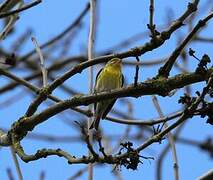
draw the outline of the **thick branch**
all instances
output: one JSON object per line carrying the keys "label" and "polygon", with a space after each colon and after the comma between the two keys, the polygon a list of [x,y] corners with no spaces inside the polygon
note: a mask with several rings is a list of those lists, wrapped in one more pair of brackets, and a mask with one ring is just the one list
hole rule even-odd
{"label": "thick branch", "polygon": [[144,83],[140,83],[136,88],[132,85],[128,87],[117,90],[115,90],[109,93],[109,92],[98,93],[97,95],[79,96],[73,97],[72,99],[63,101],[56,104],[48,108],[42,112],[40,113],[25,119],[22,121],[20,126],[17,126],[17,131],[22,132],[23,132],[31,130],[37,125],[45,121],[49,118],[71,107],[73,107],[83,105],[87,106],[87,105],[103,100],[111,98],[128,97],[136,97],[148,95],[157,94],[163,96],[167,95],[169,92],[175,89],[184,87],[187,85],[192,84],[198,82],[205,81],[211,75],[209,74],[213,72],[213,68],[211,68],[206,75],[206,77],[202,75],[194,73],[189,74],[189,73],[177,75],[177,76],[167,79],[163,79],[151,80]]}

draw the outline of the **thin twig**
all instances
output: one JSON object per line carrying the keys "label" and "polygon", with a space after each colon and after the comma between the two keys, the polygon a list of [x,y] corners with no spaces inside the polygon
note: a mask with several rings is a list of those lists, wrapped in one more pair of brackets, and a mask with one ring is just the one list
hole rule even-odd
{"label": "thin twig", "polygon": [[42,54],[41,50],[35,37],[32,37],[31,39],[35,46],[35,48],[39,56],[40,60],[40,65],[42,74],[43,82],[43,87],[46,87],[48,83],[47,80],[48,82],[47,77],[47,71],[45,67],[44,58]]}
{"label": "thin twig", "polygon": [[208,37],[196,36],[195,37],[193,40],[196,41],[208,43],[213,43],[213,38],[209,37],[208,39]]}
{"label": "thin twig", "polygon": [[138,83],[138,78],[139,70],[139,66],[140,60],[138,56],[136,56],[137,63],[136,66],[135,74],[134,81],[134,87],[136,87]]}
{"label": "thin twig", "polygon": [[28,29],[19,37],[15,40],[11,46],[11,52],[15,52],[16,53],[20,51],[26,43],[27,39],[28,40],[32,33],[32,29],[28,28],[30,29]]}
{"label": "thin twig", "polygon": [[15,16],[12,16],[7,24],[2,31],[1,33],[0,31],[0,41],[5,39],[7,35],[13,27],[15,23],[18,19],[18,15],[13,15]]}
{"label": "thin twig", "polygon": [[[89,156],[91,155],[95,158],[98,158],[98,155],[95,151],[91,142],[89,138],[90,138],[89,135],[84,126],[77,122],[76,123],[80,126],[81,130],[82,135],[83,134],[85,142],[86,142],[88,149],[90,153]],[[87,178],[93,178],[91,175]],[[89,171],[88,173],[90,173]]]}
{"label": "thin twig", "polygon": [[12,172],[11,168],[7,168],[6,171],[8,176],[8,180],[15,180],[15,179]]}
{"label": "thin twig", "polygon": [[155,29],[155,24],[153,23],[154,13],[154,0],[150,0],[150,5],[149,9],[150,13],[149,24],[147,24],[147,25],[151,32],[151,36],[154,40],[156,36]]}
{"label": "thin twig", "polygon": [[102,156],[107,157],[107,153],[106,155],[104,147],[102,144],[102,135],[98,133],[97,142],[98,140],[99,147],[99,151],[104,155]]}
{"label": "thin twig", "polygon": [[79,179],[82,174],[86,172],[88,168],[86,167],[83,168],[79,170],[75,173],[74,172],[74,176],[73,174],[72,176],[67,179],[69,180],[74,180],[78,178]]}
{"label": "thin twig", "polygon": [[42,2],[42,0],[35,0],[35,1],[29,4],[25,5],[22,7],[12,11],[8,12],[6,12],[0,13],[0,19],[3,18],[13,15],[14,15],[20,12],[28,9],[32,7],[37,5],[38,4]]}
{"label": "thin twig", "polygon": [[0,4],[0,12],[5,12],[11,9],[23,0],[8,0],[4,1],[4,2]]}
{"label": "thin twig", "polygon": [[[173,136],[171,132],[168,132],[167,134],[168,138],[172,151],[173,158],[173,162],[174,174],[175,180],[179,180],[179,168],[177,155],[176,151],[176,147],[175,145]],[[153,103],[156,109],[157,110],[160,117],[161,118],[165,117],[164,116],[158,101],[156,96],[153,95],[152,98]],[[168,128],[168,126],[167,122],[164,122],[164,127],[167,128]]]}
{"label": "thin twig", "polygon": [[197,178],[199,179],[197,180],[211,180],[213,177],[213,169],[208,170],[210,171],[204,172],[206,173],[201,176]]}
{"label": "thin twig", "polygon": [[45,180],[45,172],[43,171],[41,171],[40,175],[39,180]]}
{"label": "thin twig", "polygon": [[[11,16],[8,23],[7,24],[4,28],[2,32],[0,34],[0,41],[6,38],[6,37],[10,31],[13,27],[15,23],[18,19],[19,18],[18,14],[15,14]],[[18,9],[22,9],[21,8],[23,5],[24,4],[23,1],[20,1],[18,5]]]}
{"label": "thin twig", "polygon": [[[90,25],[88,43],[88,61],[91,61],[93,59],[94,55],[94,47],[95,35],[95,31],[96,9],[96,0],[90,0]],[[92,94],[93,90],[93,66],[90,66],[89,71],[89,94]],[[92,143],[92,131],[89,130],[90,127],[92,122],[92,118],[88,118],[87,129],[88,127],[89,139],[90,143]],[[93,178],[93,165],[90,163],[88,166],[88,180],[92,180]],[[89,109],[92,110],[92,105],[91,106],[90,104]]]}
{"label": "thin twig", "polygon": [[25,91],[21,91],[20,93],[20,91],[16,94],[11,96],[7,99],[2,102],[0,102],[0,109],[2,110],[9,107],[10,106],[11,106],[15,103],[17,103],[21,100],[26,97],[26,93]]}
{"label": "thin twig", "polygon": [[107,115],[106,120],[117,123],[129,125],[133,125],[148,126],[154,126],[152,125],[163,123],[174,119],[180,116],[181,116],[182,112],[183,111],[179,111],[175,113],[162,118],[159,118],[147,120],[142,120],[126,119],[122,119],[110,117],[108,117]]}
{"label": "thin twig", "polygon": [[16,169],[19,179],[19,180],[23,180],[23,177],[19,163],[15,152],[13,146],[10,147],[10,148],[13,159]]}
{"label": "thin twig", "polygon": [[[161,180],[162,178],[162,170],[163,166],[162,164],[164,159],[166,155],[169,151],[170,147],[170,146],[169,142],[160,154],[156,164],[157,168],[156,166],[156,178],[157,180]],[[184,123],[180,125],[174,133],[175,141],[176,139],[179,135],[181,132],[181,130],[185,127],[183,126],[187,123]]]}

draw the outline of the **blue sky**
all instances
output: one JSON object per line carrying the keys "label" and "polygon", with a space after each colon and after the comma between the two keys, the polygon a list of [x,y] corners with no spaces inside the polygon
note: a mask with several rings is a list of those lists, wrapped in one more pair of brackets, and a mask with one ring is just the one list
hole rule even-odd
{"label": "blue sky", "polygon": [[[97,35],[95,51],[99,52],[114,46],[122,40],[146,30],[149,19],[149,5],[148,1],[134,0],[101,0],[99,5]],[[17,30],[15,34],[9,37],[4,41],[0,45],[8,49],[13,41],[28,28],[33,28],[33,34],[40,44],[62,31],[75,19],[85,6],[87,1],[83,0],[73,1],[62,0],[58,1],[48,0],[44,0],[41,4],[25,12],[21,13],[20,19],[17,23]],[[66,179],[86,165],[68,165],[65,159],[54,157],[48,157],[48,158],[26,163],[19,161],[24,175],[24,179],[38,179],[40,171],[45,171],[46,179]],[[197,148],[177,143],[177,152],[180,165],[180,175],[181,179],[193,180],[194,179],[213,167],[213,161],[207,153],[203,153]],[[24,113],[32,100],[32,94],[23,92],[23,89],[18,88],[12,93],[8,93],[1,96],[0,102],[2,102],[13,94],[21,93],[26,96],[20,101],[0,110],[0,119],[1,127],[7,128]],[[164,27],[169,18],[175,18],[180,16],[186,9],[188,1],[184,0],[176,0],[172,1],[156,1],[155,13],[154,20],[157,27]],[[32,153],[41,148],[61,148],[77,156],[87,152],[86,145],[78,143],[50,143],[28,139],[24,139],[22,143],[27,153]],[[189,139],[203,140],[212,135],[212,127],[204,123],[205,119],[193,118],[184,127],[180,136]],[[75,136],[79,132],[65,125],[59,117],[53,117],[48,121],[36,127],[34,132],[55,135],[66,135]],[[124,180],[129,179],[143,179],[154,180],[155,176],[156,160],[152,161],[148,161],[144,160],[144,164],[140,165],[137,171],[126,170],[125,168],[121,168],[121,172]],[[177,45],[177,37],[184,37],[188,29],[184,27],[172,36],[171,39],[158,49],[147,53],[142,56],[141,60],[159,59],[168,56]],[[158,115],[152,104],[151,97],[146,96],[138,99],[129,98],[137,108],[134,111],[134,117],[141,119],[147,119],[159,116]],[[74,40],[73,40],[69,55],[77,55],[85,53],[87,43],[89,16],[87,15],[83,20],[84,29],[79,32]],[[0,179],[7,179],[6,168],[10,167],[15,175],[15,169],[9,148],[0,148]],[[84,93],[88,93],[87,70],[71,78],[66,84]],[[162,109],[165,114],[176,110],[181,107],[177,102],[179,96],[184,94],[182,90],[178,90],[174,97],[159,98]],[[112,172],[112,167],[108,165],[102,167],[101,165],[94,169],[94,179],[116,179]],[[172,158],[171,151],[166,156],[163,165],[163,179],[173,179]],[[205,53],[213,57],[212,44],[193,43],[190,47],[196,50],[196,54],[200,57]],[[119,125],[114,123],[103,121],[101,124],[105,131],[109,134],[124,132],[126,127],[125,125]],[[161,144],[155,144],[140,153],[145,156],[152,156],[156,158],[163,148],[167,143],[167,139]],[[140,68],[140,73],[139,80],[144,81],[149,77],[153,77],[157,72],[159,65],[146,68]],[[135,67],[129,67],[124,69],[124,75],[128,83],[133,83]],[[147,35],[129,46],[118,51],[124,51],[130,48],[141,45],[150,39]],[[213,23],[211,22],[204,31],[199,32],[206,37],[211,37],[212,33]],[[34,48],[30,38],[20,55],[23,55]],[[195,70],[197,63],[194,59],[190,59],[189,66],[190,71]],[[76,119],[76,115],[70,114],[67,110],[66,117],[71,123]],[[69,98],[68,94],[62,94],[60,90],[53,93],[64,98]],[[201,90],[201,84],[196,84],[192,92],[197,90]],[[209,12],[205,9],[198,18],[204,17]],[[0,77],[1,85],[7,82],[5,78]],[[22,76],[28,72],[18,71],[17,75]],[[79,179],[87,179],[87,173],[86,173]],[[171,76],[180,72],[176,70],[173,70]],[[116,103],[117,108],[121,108],[121,102]],[[44,103],[39,110],[48,106]],[[134,145],[140,144],[144,142],[138,142]],[[202,1],[201,6],[207,1]],[[128,60],[134,60],[132,57]],[[54,74],[58,76],[61,74]]]}

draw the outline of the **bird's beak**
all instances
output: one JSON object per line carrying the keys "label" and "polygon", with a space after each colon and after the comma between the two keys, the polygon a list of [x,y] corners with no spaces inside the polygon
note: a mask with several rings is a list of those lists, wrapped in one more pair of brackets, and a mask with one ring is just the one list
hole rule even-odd
{"label": "bird's beak", "polygon": [[116,64],[120,64],[119,65],[123,62],[121,61],[123,60],[119,59]]}

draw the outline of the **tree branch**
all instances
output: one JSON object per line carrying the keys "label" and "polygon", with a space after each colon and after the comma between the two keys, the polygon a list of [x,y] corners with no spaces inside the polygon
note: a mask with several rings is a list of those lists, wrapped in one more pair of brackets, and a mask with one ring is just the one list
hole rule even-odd
{"label": "tree branch", "polygon": [[201,28],[206,24],[206,22],[212,18],[213,18],[213,12],[211,13],[203,19],[199,20],[195,27],[193,29],[187,36],[183,41],[173,52],[166,62],[164,66],[159,69],[159,73],[158,76],[168,77],[171,70],[175,62],[180,54],[187,44],[200,29]]}
{"label": "tree branch", "polygon": [[73,97],[72,99],[63,101],[56,104],[50,107],[38,114],[36,114],[30,117],[25,117],[21,118],[18,122],[14,124],[16,128],[15,128],[17,132],[21,132],[23,133],[33,129],[37,125],[45,121],[49,118],[63,111],[68,108],[83,105],[87,106],[92,103],[107,99],[123,97],[137,97],[146,95],[157,94],[163,96],[167,95],[171,90],[183,87],[190,84],[203,81],[209,78],[211,73],[213,72],[213,67],[207,71],[206,77],[195,73],[187,74],[189,73],[178,75],[169,79],[151,80],[144,83],[140,83],[136,88],[132,85],[128,87],[117,90],[113,90],[112,92],[103,92],[96,95],[80,96]]}
{"label": "tree branch", "polygon": [[35,0],[35,1],[29,4],[25,5],[22,7],[18,9],[12,11],[0,13],[0,19],[3,18],[16,14],[20,12],[28,9],[32,7],[37,5],[38,4],[42,2],[42,0]]}

